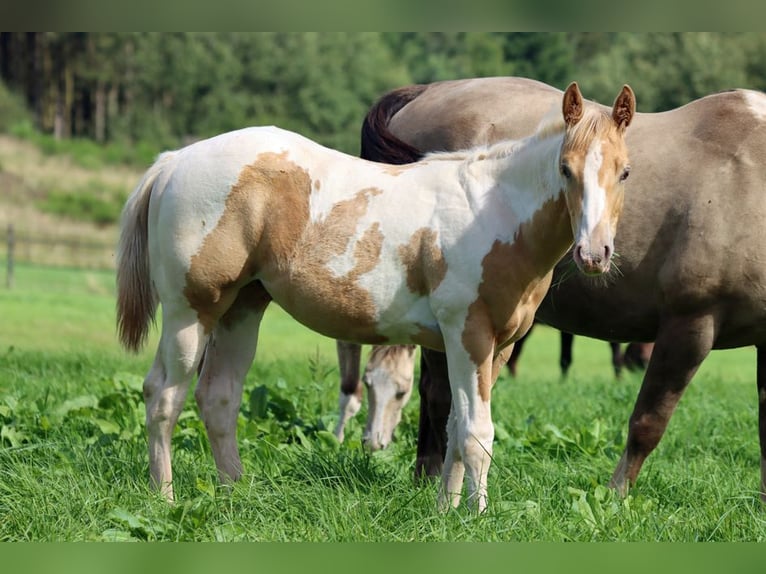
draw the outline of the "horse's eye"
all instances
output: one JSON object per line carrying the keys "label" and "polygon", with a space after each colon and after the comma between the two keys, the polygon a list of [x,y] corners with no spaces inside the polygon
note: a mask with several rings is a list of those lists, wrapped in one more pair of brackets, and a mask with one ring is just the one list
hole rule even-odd
{"label": "horse's eye", "polygon": [[400,391],[395,393],[395,399],[398,400],[402,400],[406,394],[406,392],[404,391]]}
{"label": "horse's eye", "polygon": [[572,175],[571,171],[568,165],[564,164],[561,164],[560,171],[561,169],[561,173],[566,179],[570,179]]}
{"label": "horse's eye", "polygon": [[628,177],[630,173],[630,167],[628,166],[629,167],[625,167],[621,174],[619,178],[620,182],[621,182],[625,181]]}

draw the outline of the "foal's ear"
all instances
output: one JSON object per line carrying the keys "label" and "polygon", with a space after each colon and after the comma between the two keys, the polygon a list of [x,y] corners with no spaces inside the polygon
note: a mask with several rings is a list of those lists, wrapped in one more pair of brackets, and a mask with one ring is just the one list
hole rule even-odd
{"label": "foal's ear", "polygon": [[616,99],[613,106],[612,117],[621,131],[628,127],[632,120],[635,113],[636,104],[633,90],[626,83],[623,87]]}
{"label": "foal's ear", "polygon": [[583,117],[583,98],[578,86],[577,82],[572,82],[568,87],[564,93],[562,110],[565,123],[568,127],[575,125]]}

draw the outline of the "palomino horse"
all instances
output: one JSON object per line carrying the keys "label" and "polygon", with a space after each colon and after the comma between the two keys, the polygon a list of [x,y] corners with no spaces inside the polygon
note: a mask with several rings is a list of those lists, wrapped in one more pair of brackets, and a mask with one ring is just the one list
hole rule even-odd
{"label": "palomino horse", "polygon": [[169,499],[173,498],[170,439],[196,366],[204,360],[195,393],[221,480],[237,479],[243,473],[235,436],[244,378],[254,356],[260,322],[271,299],[308,328],[331,337],[365,343],[410,343],[446,352],[453,397],[440,506],[458,503],[465,474],[469,501],[481,511],[486,505],[486,480],[492,453],[493,432],[489,392],[513,342],[527,330],[550,283],[553,267],[574,242],[578,269],[595,275],[609,270],[615,230],[623,202],[623,181],[629,172],[623,133],[633,117],[636,100],[626,85],[609,113],[584,107],[579,88],[573,83],[564,93],[557,121],[546,121],[534,135],[468,151],[433,155],[407,167],[377,164],[330,150],[298,135],[272,127],[252,128],[227,133],[160,156],[129,198],[123,212],[118,252],[118,326],[121,343],[135,351],[145,339],[158,302],[162,304],[162,328],[158,352],[144,383],[151,480]]}
{"label": "palomino horse", "polygon": [[[634,169],[618,231],[619,275],[608,282],[587,281],[576,273],[561,282],[567,266],[563,260],[554,271],[554,284],[537,311],[538,319],[563,331],[613,341],[656,341],[628,427],[627,445],[610,482],[623,495],[636,480],[644,460],[659,443],[678,401],[699,366],[711,350],[756,345],[761,461],[761,497],[766,501],[766,239],[762,222],[766,219],[766,94],[747,90],[735,90],[707,96],[672,111],[653,114],[637,114],[627,138]],[[369,158],[391,162],[419,156],[419,150],[452,149],[528,134],[561,92],[543,83],[521,78],[486,78],[413,86],[388,93],[369,113],[363,129],[363,153]],[[441,468],[444,449],[443,430],[450,398],[443,357],[426,349],[421,383],[421,416],[416,473],[431,475]]]}
{"label": "palomino horse", "polygon": [[414,368],[416,345],[377,345],[372,347],[362,378],[359,377],[359,359],[360,345],[337,341],[341,377],[340,400],[340,413],[338,422],[334,432],[339,441],[343,441],[346,422],[358,413],[362,404],[362,382],[368,390],[368,416],[363,438],[364,444],[373,451],[385,448],[393,438],[395,428],[401,420],[402,410],[410,398],[414,381]]}

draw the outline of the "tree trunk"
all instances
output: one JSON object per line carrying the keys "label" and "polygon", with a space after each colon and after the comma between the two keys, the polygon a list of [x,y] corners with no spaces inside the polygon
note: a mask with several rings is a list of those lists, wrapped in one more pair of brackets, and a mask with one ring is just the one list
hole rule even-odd
{"label": "tree trunk", "polygon": [[106,133],[106,114],[107,92],[106,88],[102,80],[98,80],[96,84],[95,97],[94,137],[97,142],[102,143],[105,141]]}

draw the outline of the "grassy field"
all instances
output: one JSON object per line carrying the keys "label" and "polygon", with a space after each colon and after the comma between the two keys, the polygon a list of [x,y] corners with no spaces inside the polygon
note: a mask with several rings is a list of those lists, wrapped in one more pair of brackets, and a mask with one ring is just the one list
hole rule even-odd
{"label": "grassy field", "polygon": [[360,446],[364,413],[350,426],[346,442],[339,446],[328,433],[336,421],[337,381],[334,342],[304,330],[275,306],[268,310],[255,363],[248,376],[239,423],[239,438],[245,470],[244,479],[232,487],[219,487],[203,430],[191,395],[173,439],[177,503],[170,506],[149,489],[141,384],[156,342],[156,332],[146,351],[137,356],[125,354],[115,341],[113,276],[110,272],[81,271],[18,265],[14,290],[0,290],[0,540],[71,541],[77,540],[430,541],[758,541],[766,539],[766,515],[756,493],[759,482],[754,349],[714,352],[695,378],[657,451],[651,456],[630,496],[622,501],[604,487],[624,445],[626,424],[641,378],[634,375],[614,380],[606,343],[576,338],[574,364],[566,382],[558,378],[558,333],[538,327],[525,349],[516,381],[503,373],[492,397],[497,439],[489,481],[490,505],[481,517],[462,508],[442,515],[435,508],[436,486],[412,486],[417,421],[417,396],[408,405],[394,446],[370,457]]}

